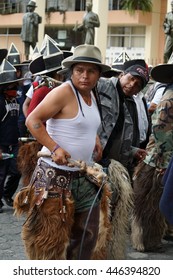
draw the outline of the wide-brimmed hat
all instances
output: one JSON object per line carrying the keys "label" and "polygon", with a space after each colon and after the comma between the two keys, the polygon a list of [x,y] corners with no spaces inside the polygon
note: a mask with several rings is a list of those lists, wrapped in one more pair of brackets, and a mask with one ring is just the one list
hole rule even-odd
{"label": "wide-brimmed hat", "polygon": [[62,61],[62,65],[66,68],[70,68],[73,65],[77,63],[82,63],[86,62],[87,63],[91,63],[99,66],[100,67],[102,72],[104,72],[110,70],[111,67],[107,65],[102,63],[102,58],[100,49],[93,45],[89,45],[85,44],[84,45],[80,45],[75,48],[72,56],[69,57]]}
{"label": "wide-brimmed hat", "polygon": [[158,65],[152,68],[151,73],[151,77],[156,81],[162,83],[172,83],[173,81],[173,64],[162,64]]}
{"label": "wide-brimmed hat", "polygon": [[14,43],[11,43],[10,47],[8,51],[7,57],[6,57],[9,62],[14,66],[17,67],[21,67],[27,65],[29,65],[29,61],[25,61],[21,62],[20,58],[20,54],[17,48]]}
{"label": "wide-brimmed hat", "polygon": [[158,82],[167,84],[169,83],[173,83],[173,53],[172,53],[167,63],[160,64],[152,68],[150,74],[153,80],[157,81]]}
{"label": "wide-brimmed hat", "polygon": [[17,72],[16,68],[6,59],[4,59],[1,64],[0,67],[0,85],[9,84],[14,82],[18,82],[19,81],[24,80],[24,78],[20,78],[18,79],[16,74]]}
{"label": "wide-brimmed hat", "polygon": [[0,49],[0,65],[2,63],[3,59],[7,56],[8,50],[6,49]]}
{"label": "wide-brimmed hat", "polygon": [[73,54],[70,52],[68,52],[68,55],[67,54],[67,50],[66,52],[64,52],[58,48],[57,43],[51,38],[47,35],[46,34],[46,38],[44,38],[43,50],[39,51],[43,54],[41,54],[35,59],[30,63],[29,68],[32,74],[35,75],[44,75],[53,71],[60,70],[62,70],[62,66],[61,63],[64,59],[65,55],[67,56],[69,56]]}
{"label": "wide-brimmed hat", "polygon": [[29,4],[28,2],[27,7],[37,7],[36,4],[36,2],[34,1],[29,1]]}

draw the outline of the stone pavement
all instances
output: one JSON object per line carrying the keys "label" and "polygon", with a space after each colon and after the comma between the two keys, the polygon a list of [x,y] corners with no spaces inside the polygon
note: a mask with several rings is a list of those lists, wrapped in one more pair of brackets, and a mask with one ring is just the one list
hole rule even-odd
{"label": "stone pavement", "polygon": [[[0,216],[0,260],[27,260],[26,256],[25,255],[24,249],[21,238],[21,228],[23,223],[25,219],[24,217],[18,219],[13,215],[14,213],[13,209],[5,205],[4,208],[3,206],[4,211]],[[169,241],[170,242],[163,240],[163,241],[165,252],[163,253],[141,253],[134,250],[132,248],[128,239],[127,251],[127,255],[126,259],[129,260],[173,260],[173,242]]]}

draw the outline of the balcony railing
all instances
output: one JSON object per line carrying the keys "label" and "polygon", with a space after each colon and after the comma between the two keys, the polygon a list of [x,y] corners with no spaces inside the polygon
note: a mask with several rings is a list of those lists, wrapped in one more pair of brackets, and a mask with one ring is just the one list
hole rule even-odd
{"label": "balcony railing", "polygon": [[0,3],[0,14],[6,14],[19,13],[20,11],[20,3]]}

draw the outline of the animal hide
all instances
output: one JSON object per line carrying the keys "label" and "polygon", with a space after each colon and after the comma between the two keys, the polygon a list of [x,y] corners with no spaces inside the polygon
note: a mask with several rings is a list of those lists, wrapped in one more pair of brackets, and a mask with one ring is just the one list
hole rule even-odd
{"label": "animal hide", "polygon": [[[37,161],[37,153],[40,149],[41,145],[37,142],[31,142],[21,146],[18,157],[19,167],[23,177],[23,182],[24,188],[17,193],[14,200],[14,207],[16,216],[26,215],[26,220],[22,229],[22,238],[24,242],[26,253],[29,259],[47,260],[52,259],[66,259],[66,253],[69,242],[71,228],[73,224],[74,208],[74,203],[72,197],[66,199],[66,218],[69,223],[64,223],[60,214],[60,201],[58,197],[45,199],[43,203],[39,206],[36,205],[36,198],[34,194],[34,184],[29,186],[29,183]],[[133,203],[132,186],[131,188],[130,179],[127,170],[117,161],[111,160],[108,172],[108,182],[104,185],[102,195],[100,212],[99,233],[97,243],[91,259],[125,259],[125,255],[127,236],[130,216]]]}
{"label": "animal hide", "polygon": [[145,164],[146,163],[142,162],[136,167],[134,181],[134,205],[132,218],[131,229],[131,235],[132,245],[136,250],[141,252],[157,250],[161,244],[161,240],[164,234],[166,227],[165,220],[159,209],[159,203],[163,190],[161,182],[162,180],[162,176],[159,171],[155,168]]}

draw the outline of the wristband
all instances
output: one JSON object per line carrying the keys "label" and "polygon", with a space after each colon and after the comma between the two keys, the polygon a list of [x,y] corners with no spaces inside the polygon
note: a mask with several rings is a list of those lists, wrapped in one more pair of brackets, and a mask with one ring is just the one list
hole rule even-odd
{"label": "wristband", "polygon": [[60,146],[57,144],[54,148],[51,153],[52,156],[54,153]]}

